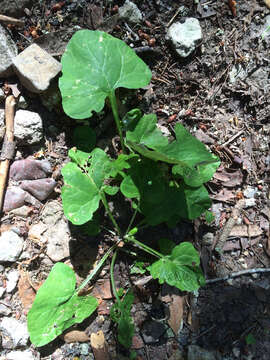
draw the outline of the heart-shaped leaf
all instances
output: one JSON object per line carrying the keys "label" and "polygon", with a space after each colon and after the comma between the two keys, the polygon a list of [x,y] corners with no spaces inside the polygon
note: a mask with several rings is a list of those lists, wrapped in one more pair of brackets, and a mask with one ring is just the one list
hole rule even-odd
{"label": "heart-shaped leaf", "polygon": [[59,80],[59,86],[61,91],[63,108],[67,115],[76,119],[83,119],[92,116],[93,111],[99,112],[103,109],[105,98],[109,96],[115,89],[122,87],[130,89],[134,89],[146,86],[149,82],[151,78],[151,72],[147,66],[136,54],[133,50],[122,41],[104,32],[99,31],[81,30],[74,34],[67,46],[67,48],[61,59],[63,76]]}
{"label": "heart-shaped leaf", "polygon": [[91,296],[78,296],[75,291],[76,279],[75,274],[71,268],[63,263],[56,263],[52,269],[48,277],[38,291],[32,307],[29,312],[27,320],[30,337],[31,342],[36,346],[42,346],[53,340],[65,330],[76,323],[80,323],[94,312],[98,305],[98,300]]}

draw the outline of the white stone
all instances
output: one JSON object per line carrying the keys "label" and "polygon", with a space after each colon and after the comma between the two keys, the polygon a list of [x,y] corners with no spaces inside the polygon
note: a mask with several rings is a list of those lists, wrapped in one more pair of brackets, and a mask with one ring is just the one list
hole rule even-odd
{"label": "white stone", "polygon": [[5,231],[0,237],[0,262],[12,262],[16,261],[19,257],[22,251],[23,247],[23,239],[16,234],[15,232],[11,231]]}
{"label": "white stone", "polygon": [[7,278],[7,282],[6,291],[9,293],[11,293],[15,288],[17,284],[19,277],[19,272],[16,270],[12,270],[8,273]]}
{"label": "white stone", "polygon": [[136,4],[128,0],[126,0],[123,6],[120,7],[118,12],[120,18],[125,19],[131,23],[135,23],[134,24],[138,23],[143,19],[142,14],[138,8]]}
{"label": "white stone", "polygon": [[0,88],[0,104],[4,102],[5,98],[5,95],[1,87]]}
{"label": "white stone", "polygon": [[36,356],[30,351],[32,350],[27,350],[23,351],[12,351],[2,357],[1,355],[0,360],[38,360],[40,359],[40,355],[38,353]]}
{"label": "white stone", "polygon": [[51,55],[36,44],[32,44],[17,56],[13,60],[13,64],[14,70],[20,79],[21,83],[29,90],[35,93],[40,93],[48,89],[51,80],[56,77],[59,72],[60,72],[62,67],[60,63],[51,56]]}
{"label": "white stone", "polygon": [[14,121],[14,133],[15,137],[19,144],[24,145],[31,145],[39,143],[43,139],[43,134],[42,119],[38,113],[20,109],[16,113]]}
{"label": "white stone", "polygon": [[18,346],[26,346],[29,338],[28,330],[27,329],[27,324],[25,323],[20,322],[20,321],[10,317],[4,317],[0,323],[0,329],[3,333],[5,335],[11,338],[12,341],[15,349]]}
{"label": "white stone", "polygon": [[12,64],[12,60],[17,56],[18,52],[17,46],[16,45],[8,32],[4,27],[0,25],[0,77],[7,77],[11,75],[12,75],[13,71]]}
{"label": "white stone", "polygon": [[167,34],[167,38],[172,42],[176,51],[180,56],[184,58],[190,55],[195,49],[202,39],[202,33],[199,21],[195,18],[187,18],[184,23],[177,22],[170,26]]}
{"label": "white stone", "polygon": [[0,287],[0,297],[1,299],[4,294],[6,290],[6,288],[2,287]]}

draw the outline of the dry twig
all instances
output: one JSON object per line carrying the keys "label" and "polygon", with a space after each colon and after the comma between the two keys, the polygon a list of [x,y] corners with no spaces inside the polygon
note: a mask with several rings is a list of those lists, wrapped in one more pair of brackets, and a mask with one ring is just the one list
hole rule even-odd
{"label": "dry twig", "polygon": [[6,24],[10,24],[20,27],[24,27],[25,24],[24,21],[11,17],[3,15],[0,14],[0,22],[2,22]]}
{"label": "dry twig", "polygon": [[206,284],[210,284],[222,281],[226,281],[226,280],[244,275],[248,275],[258,273],[266,273],[270,272],[270,268],[255,268],[253,269],[249,269],[236,272],[234,272],[223,277],[216,278],[214,279],[210,279],[206,280]]}
{"label": "dry twig", "polygon": [[13,158],[15,149],[14,134],[14,117],[16,101],[13,95],[11,95],[6,98],[5,107],[6,131],[2,147],[1,156],[0,161],[1,159],[0,168],[0,210],[2,210],[3,200],[6,182],[9,169],[10,160]]}

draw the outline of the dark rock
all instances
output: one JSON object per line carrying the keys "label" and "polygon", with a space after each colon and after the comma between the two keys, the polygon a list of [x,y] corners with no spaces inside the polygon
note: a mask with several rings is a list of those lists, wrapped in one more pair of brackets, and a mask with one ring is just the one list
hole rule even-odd
{"label": "dark rock", "polygon": [[55,180],[50,178],[44,178],[46,179],[30,180],[26,180],[22,182],[20,186],[22,189],[27,191],[41,201],[46,199],[51,193],[57,184]]}
{"label": "dark rock", "polygon": [[162,335],[166,332],[166,327],[163,323],[150,320],[152,321],[148,321],[143,324],[142,332],[142,336],[146,344],[157,343]]}
{"label": "dark rock", "polygon": [[3,211],[6,212],[7,212],[20,207],[24,205],[25,203],[26,192],[18,187],[12,187],[8,189],[7,189],[4,200]]}
{"label": "dark rock", "polygon": [[14,180],[33,180],[46,178],[52,171],[50,163],[46,160],[40,160],[26,159],[24,160],[18,160],[14,162],[11,166],[10,171],[10,178]]}

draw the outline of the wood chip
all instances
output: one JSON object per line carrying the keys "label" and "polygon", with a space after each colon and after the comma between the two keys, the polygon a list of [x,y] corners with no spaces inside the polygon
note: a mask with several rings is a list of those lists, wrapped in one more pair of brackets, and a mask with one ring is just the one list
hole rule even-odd
{"label": "wood chip", "polygon": [[101,330],[96,333],[92,333],[90,337],[91,346],[94,354],[95,360],[110,360],[109,351],[108,353],[108,348],[107,344],[105,340],[104,334]]}
{"label": "wood chip", "polygon": [[63,335],[63,338],[66,343],[83,342],[87,342],[90,340],[89,335],[88,337],[84,331],[74,330],[73,330],[68,332]]}
{"label": "wood chip", "polygon": [[20,278],[18,284],[18,291],[20,299],[26,313],[29,311],[36,295],[36,293],[30,283],[27,273],[22,270],[20,272]]}
{"label": "wood chip", "polygon": [[172,301],[169,306],[170,314],[168,321],[169,326],[171,327],[175,334],[177,336],[182,323],[183,314],[183,310],[185,301],[185,297],[176,294],[172,294],[171,297]]}
{"label": "wood chip", "polygon": [[235,225],[232,229],[229,236],[232,237],[254,237],[262,235],[263,231],[256,225],[255,224],[253,225]]}
{"label": "wood chip", "polygon": [[270,9],[270,0],[264,0],[265,5]]}

